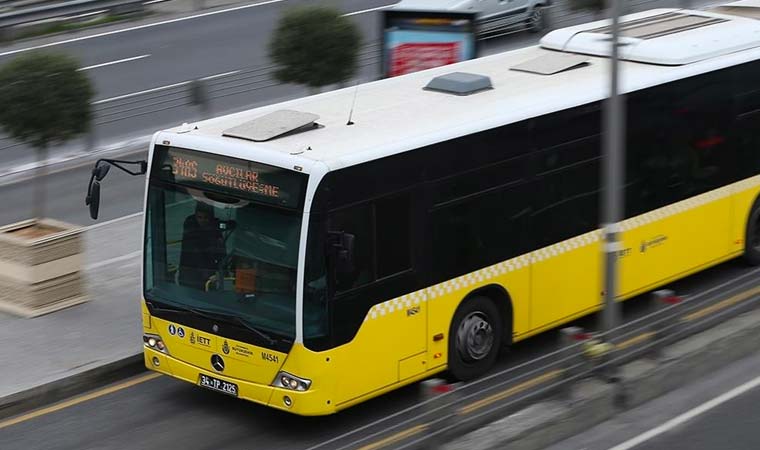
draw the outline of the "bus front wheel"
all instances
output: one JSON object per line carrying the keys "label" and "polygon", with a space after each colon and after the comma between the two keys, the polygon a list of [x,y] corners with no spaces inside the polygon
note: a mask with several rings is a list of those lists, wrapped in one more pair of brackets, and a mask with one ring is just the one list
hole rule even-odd
{"label": "bus front wheel", "polygon": [[452,321],[449,333],[448,358],[448,365],[449,371],[454,378],[464,381],[479,377],[490,369],[496,360],[502,340],[503,326],[498,309],[488,297],[477,296],[467,300],[459,306]]}
{"label": "bus front wheel", "polygon": [[750,212],[746,228],[745,245],[744,259],[751,265],[760,265],[760,199],[755,201],[755,202]]}

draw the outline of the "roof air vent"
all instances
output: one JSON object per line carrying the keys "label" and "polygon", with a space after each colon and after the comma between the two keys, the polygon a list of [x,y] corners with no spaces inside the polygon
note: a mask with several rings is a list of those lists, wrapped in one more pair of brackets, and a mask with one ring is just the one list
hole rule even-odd
{"label": "roof air vent", "polygon": [[[643,18],[635,20],[624,21],[621,25],[621,34],[627,37],[631,37],[639,39],[651,39],[716,24],[728,22],[728,19],[695,15],[676,11]],[[611,34],[611,26],[605,26],[594,29],[585,31],[590,33]]]}
{"label": "roof air vent", "polygon": [[257,142],[264,142],[282,136],[306,131],[320,127],[315,121],[320,117],[315,114],[289,110],[278,110],[242,124],[223,131],[222,136],[232,137],[249,140]]}
{"label": "roof air vent", "polygon": [[448,93],[456,95],[464,96],[493,88],[489,77],[477,74],[458,72],[453,72],[433,78],[423,89]]}
{"label": "roof air vent", "polygon": [[551,52],[530,60],[521,63],[510,68],[511,70],[527,72],[543,75],[551,75],[568,70],[589,65],[589,58],[582,55],[571,54],[556,52]]}

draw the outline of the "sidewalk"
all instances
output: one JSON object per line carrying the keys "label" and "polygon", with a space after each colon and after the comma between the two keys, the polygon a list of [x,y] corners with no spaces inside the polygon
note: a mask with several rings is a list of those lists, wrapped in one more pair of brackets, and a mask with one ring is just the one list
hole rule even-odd
{"label": "sidewalk", "polygon": [[142,214],[138,214],[91,227],[84,232],[85,252],[85,275],[89,301],[84,304],[32,319],[0,314],[0,372],[0,414],[6,404],[7,396],[69,377],[106,364],[139,354],[142,348],[140,314],[140,247]]}

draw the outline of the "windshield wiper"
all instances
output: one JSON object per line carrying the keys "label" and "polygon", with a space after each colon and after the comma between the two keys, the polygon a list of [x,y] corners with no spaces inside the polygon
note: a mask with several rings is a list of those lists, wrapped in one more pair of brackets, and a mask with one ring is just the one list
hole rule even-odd
{"label": "windshield wiper", "polygon": [[175,306],[171,305],[165,305],[161,304],[160,306],[153,301],[148,301],[148,307],[150,311],[165,312],[184,314],[191,314],[192,312],[188,309]]}
{"label": "windshield wiper", "polygon": [[195,308],[191,308],[189,311],[212,320],[221,320],[227,322],[231,322],[241,326],[253,332],[263,339],[268,342],[269,345],[275,345],[277,341],[266,333],[257,328],[241,317],[226,313],[219,312]]}

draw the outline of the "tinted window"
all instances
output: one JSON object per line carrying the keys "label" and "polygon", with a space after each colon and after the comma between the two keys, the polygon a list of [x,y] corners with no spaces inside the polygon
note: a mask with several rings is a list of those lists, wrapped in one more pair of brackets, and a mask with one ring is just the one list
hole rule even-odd
{"label": "tinted window", "polygon": [[464,198],[433,210],[431,215],[433,243],[433,274],[437,281],[445,280],[507,259],[518,255],[529,249],[525,237],[525,226],[529,213],[525,190],[520,187],[510,187]]}
{"label": "tinted window", "polygon": [[599,218],[599,192],[600,175],[599,136],[592,136],[536,153],[536,163],[538,172],[534,185],[533,224],[531,228],[536,246],[542,247],[598,228]]}
{"label": "tinted window", "polygon": [[410,193],[395,195],[340,210],[330,214],[329,227],[330,231],[340,231],[354,235],[354,256],[355,272],[346,276],[336,277],[336,292],[344,292],[409,269],[411,265],[411,254],[410,243],[411,221],[410,214],[411,208]]}
{"label": "tinted window", "polygon": [[727,88],[730,84],[729,72],[723,70],[644,90],[631,95],[629,101],[627,143],[627,175],[626,216],[630,217],[719,187],[735,179],[735,138],[732,133],[733,111],[733,100]]}
{"label": "tinted window", "polygon": [[329,227],[330,231],[343,232],[354,235],[354,273],[336,277],[336,291],[341,292],[363,285],[374,279],[374,254],[373,250],[374,244],[373,209],[371,204],[363,204],[335,212],[330,216]]}
{"label": "tinted window", "polygon": [[377,255],[377,279],[383,278],[406,270],[411,267],[410,250],[411,246],[410,237],[410,215],[411,207],[409,194],[378,200],[375,204]]}
{"label": "tinted window", "polygon": [[736,146],[738,166],[737,178],[745,178],[760,173],[760,133],[757,132],[760,128],[760,62],[754,62],[739,66],[734,69],[734,83],[737,92],[736,101]]}

